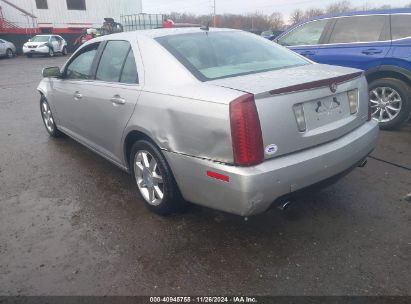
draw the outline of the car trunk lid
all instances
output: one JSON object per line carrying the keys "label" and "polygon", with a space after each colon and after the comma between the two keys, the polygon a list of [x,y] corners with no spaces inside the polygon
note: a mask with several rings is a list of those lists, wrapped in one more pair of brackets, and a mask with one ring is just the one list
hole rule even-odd
{"label": "car trunk lid", "polygon": [[[334,140],[357,128],[367,120],[368,110],[368,92],[366,80],[361,71],[348,68],[316,64],[296,67],[274,71],[215,80],[208,83],[253,94],[255,101],[260,121],[265,152],[265,159],[271,158],[301,150]],[[359,102],[357,113],[351,114],[347,92],[358,90]],[[299,104],[303,109],[306,127],[302,132],[296,120],[295,108]]]}

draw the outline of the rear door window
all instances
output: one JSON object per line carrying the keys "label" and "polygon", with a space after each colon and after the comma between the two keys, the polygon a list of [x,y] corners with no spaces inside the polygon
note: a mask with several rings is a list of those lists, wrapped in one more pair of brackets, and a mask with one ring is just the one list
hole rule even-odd
{"label": "rear door window", "polygon": [[411,15],[392,15],[391,18],[391,25],[392,39],[394,40],[404,38],[411,37]]}
{"label": "rear door window", "polygon": [[122,70],[126,60],[126,58],[129,53],[130,47],[130,43],[126,41],[108,41],[106,45],[103,53],[100,60],[96,75],[96,80],[99,80],[109,82],[119,82]]}
{"label": "rear door window", "polygon": [[279,44],[287,46],[308,45],[314,45],[319,44],[325,28],[329,20],[320,20],[307,23],[299,27],[292,31],[288,34],[279,39]]}
{"label": "rear door window", "polygon": [[123,83],[133,84],[138,83],[138,77],[136,64],[133,51],[134,50],[130,49],[125,62],[124,65],[121,75],[120,82]]}
{"label": "rear door window", "polygon": [[366,42],[382,41],[386,39],[386,34],[385,30],[387,17],[384,15],[376,15],[372,16],[360,16],[337,18],[332,34],[330,38],[329,43],[343,43]]}

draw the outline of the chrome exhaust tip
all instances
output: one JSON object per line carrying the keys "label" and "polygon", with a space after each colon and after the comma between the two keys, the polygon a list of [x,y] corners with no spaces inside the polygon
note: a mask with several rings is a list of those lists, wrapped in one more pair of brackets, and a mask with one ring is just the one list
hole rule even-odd
{"label": "chrome exhaust tip", "polygon": [[368,161],[367,160],[366,158],[365,160],[364,160],[360,163],[358,167],[363,168],[365,167]]}
{"label": "chrome exhaust tip", "polygon": [[288,209],[291,204],[291,201],[284,201],[286,202],[281,202],[283,203],[279,204],[278,209],[281,209],[279,210],[284,211]]}

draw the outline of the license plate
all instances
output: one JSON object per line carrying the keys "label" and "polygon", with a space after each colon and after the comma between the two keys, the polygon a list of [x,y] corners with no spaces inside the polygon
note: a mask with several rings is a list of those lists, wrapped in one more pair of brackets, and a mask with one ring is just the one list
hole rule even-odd
{"label": "license plate", "polygon": [[343,93],[332,96],[326,97],[308,102],[304,104],[304,111],[307,125],[307,129],[314,129],[330,123],[331,123],[349,116],[349,111],[348,98],[346,93]]}

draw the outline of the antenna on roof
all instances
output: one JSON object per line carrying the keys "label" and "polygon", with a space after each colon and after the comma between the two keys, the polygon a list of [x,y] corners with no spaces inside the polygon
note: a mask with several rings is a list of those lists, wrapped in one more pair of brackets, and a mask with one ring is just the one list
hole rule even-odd
{"label": "antenna on roof", "polygon": [[210,23],[210,21],[208,21],[206,26],[204,26],[200,27],[200,29],[205,31],[209,31]]}

